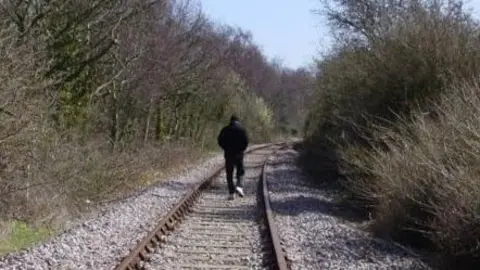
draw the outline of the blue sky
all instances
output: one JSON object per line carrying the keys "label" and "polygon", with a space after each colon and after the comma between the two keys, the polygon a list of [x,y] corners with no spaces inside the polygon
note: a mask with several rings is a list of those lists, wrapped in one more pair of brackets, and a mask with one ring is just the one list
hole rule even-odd
{"label": "blue sky", "polygon": [[465,2],[467,10],[468,9],[470,8],[474,16],[478,19],[480,19],[480,0],[466,0]]}
{"label": "blue sky", "polygon": [[[311,10],[318,7],[318,0],[201,0],[202,8],[205,13],[212,19],[216,21],[234,26],[238,26],[244,29],[252,32],[255,43],[259,45],[270,58],[277,57],[283,60],[283,64],[293,68],[308,64],[312,61],[312,57],[316,55],[316,51],[322,43],[322,32],[326,31],[317,15],[312,14]],[[323,34],[326,36],[327,32]]]}
{"label": "blue sky", "polygon": [[[314,14],[310,11],[321,7],[319,0],[200,0],[203,10],[213,20],[242,28],[252,32],[254,41],[258,44],[269,58],[281,58],[284,65],[293,68],[304,66],[310,64],[313,58],[319,56],[319,52],[328,49],[331,43],[328,29],[320,16]],[[473,14],[480,19],[480,0],[470,0],[465,2],[468,8],[473,8]]]}

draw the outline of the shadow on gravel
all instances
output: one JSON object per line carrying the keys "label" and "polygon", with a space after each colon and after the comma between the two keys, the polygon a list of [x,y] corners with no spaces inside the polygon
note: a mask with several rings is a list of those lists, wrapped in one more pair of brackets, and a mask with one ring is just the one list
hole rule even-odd
{"label": "shadow on gravel", "polygon": [[[272,207],[276,215],[297,216],[307,212],[319,214],[337,218],[346,221],[359,224],[359,221],[365,221],[364,216],[353,210],[341,201],[341,192],[335,189],[329,189],[327,184],[326,189],[319,190],[317,185],[308,180],[307,176],[299,174],[298,170],[292,169],[278,168],[273,172],[266,173],[269,180],[269,189],[277,195],[276,198],[271,198]],[[311,238],[322,237],[312,242],[325,243],[320,246],[315,245],[311,246],[305,246],[304,249],[311,249],[305,253],[315,254],[320,258],[324,257],[333,260],[349,262],[353,265],[363,266],[371,264],[374,269],[379,269],[378,266],[388,263],[396,257],[401,258],[414,258],[416,257],[390,243],[382,241],[378,239],[368,237],[362,233],[363,229],[349,226],[340,222],[338,226],[347,226],[351,232],[341,237],[337,237],[332,235],[330,241],[326,241],[322,238],[329,237],[328,232],[322,232],[323,229],[312,228],[311,234]],[[404,265],[399,268],[380,268],[384,269],[429,269],[422,261],[417,260],[409,266]],[[330,257],[328,250],[336,250],[338,257]],[[299,180],[289,180],[301,176]]]}
{"label": "shadow on gravel", "polygon": [[276,209],[275,212],[278,214],[294,216],[298,215],[304,212],[318,212],[323,214],[340,218],[347,221],[354,222],[359,220],[359,217],[338,203],[321,200],[317,198],[308,197],[300,195],[295,197],[286,199],[281,201],[273,201],[272,203]]}
{"label": "shadow on gravel", "polygon": [[[310,247],[317,256],[323,256],[334,263],[336,261],[340,264],[345,264],[346,261],[351,268],[347,269],[355,269],[352,267],[356,267],[364,269],[391,269],[414,270],[432,270],[429,266],[412,255],[397,247],[368,238],[364,237],[360,237],[353,235],[349,235],[348,237],[337,239],[334,241],[322,241],[325,243],[319,246]],[[341,252],[336,256],[329,256],[327,251],[338,250],[340,246]]]}
{"label": "shadow on gravel", "polygon": [[[296,216],[304,212],[317,212],[336,217],[352,222],[359,222],[365,220],[365,216],[357,211],[352,210],[348,205],[343,202],[341,192],[337,189],[329,188],[327,184],[321,191],[319,184],[315,184],[305,179],[307,176],[303,175],[301,180],[293,182],[287,182],[283,181],[278,184],[282,186],[280,190],[272,186],[271,190],[279,194],[291,195],[280,201],[276,200],[272,202],[279,211],[277,212],[281,214]],[[299,176],[298,170],[290,169],[277,169],[273,172],[267,173],[267,178],[271,181],[276,181],[272,179],[290,178]]]}
{"label": "shadow on gravel", "polygon": [[[275,199],[271,198],[272,206],[276,214],[290,216],[298,216],[306,212],[322,214],[359,225],[369,220],[367,209],[356,207],[350,203],[351,199],[349,194],[340,183],[341,176],[338,171],[337,160],[332,151],[325,149],[314,154],[306,152],[302,145],[296,145],[295,150],[282,155],[273,163],[268,164],[275,167],[275,171],[266,173],[269,180],[269,189],[281,197]],[[389,241],[384,242],[376,238],[360,237],[349,237],[345,239],[336,239],[332,242],[343,242],[349,253],[349,258],[361,262],[374,263],[371,255],[373,252],[375,260],[384,261],[389,261],[394,253],[406,258],[416,258],[416,263],[408,267],[394,268],[398,269],[437,269],[430,261],[426,253],[418,257],[394,245]],[[320,256],[326,247],[316,246],[314,252]],[[361,247],[369,246],[369,253]],[[364,226],[360,225],[358,229],[362,232]],[[302,154],[297,153],[304,150]],[[291,167],[295,164],[297,168]],[[312,232],[312,237],[316,234]]]}

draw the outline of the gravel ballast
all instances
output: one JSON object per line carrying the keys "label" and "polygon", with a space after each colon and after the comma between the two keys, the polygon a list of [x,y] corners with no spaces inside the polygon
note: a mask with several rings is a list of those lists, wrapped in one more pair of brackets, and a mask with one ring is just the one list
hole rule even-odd
{"label": "gravel ballast", "polygon": [[195,167],[187,169],[179,175],[153,186],[134,196],[107,206],[97,215],[39,245],[14,253],[9,254],[0,258],[0,269],[53,269],[57,270],[76,269],[111,269],[118,263],[120,258],[126,255],[156,224],[190,188],[208,175],[215,168],[223,163],[223,156],[220,154]]}
{"label": "gravel ballast", "polygon": [[308,183],[306,177],[294,163],[297,153],[291,149],[278,152],[276,156],[270,159],[267,169],[267,180],[272,207],[275,214],[276,225],[284,244],[288,258],[291,262],[292,270],[303,269],[430,269],[419,260],[406,251],[393,244],[370,237],[368,233],[357,228],[350,223],[332,213],[331,209],[334,205],[332,196]]}

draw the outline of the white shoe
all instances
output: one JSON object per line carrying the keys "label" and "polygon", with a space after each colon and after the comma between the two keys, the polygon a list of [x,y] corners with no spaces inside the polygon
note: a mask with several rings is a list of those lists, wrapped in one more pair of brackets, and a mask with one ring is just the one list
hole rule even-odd
{"label": "white shoe", "polygon": [[243,187],[242,189],[242,187],[236,187],[236,191],[237,193],[240,197],[244,197]]}
{"label": "white shoe", "polygon": [[234,200],[235,197],[234,194],[229,194],[228,199],[229,200]]}

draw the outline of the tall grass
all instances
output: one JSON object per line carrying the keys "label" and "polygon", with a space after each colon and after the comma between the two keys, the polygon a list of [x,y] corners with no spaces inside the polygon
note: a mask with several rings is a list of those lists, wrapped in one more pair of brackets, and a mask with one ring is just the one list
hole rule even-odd
{"label": "tall grass", "polygon": [[188,142],[150,143],[141,147],[132,145],[120,151],[112,151],[109,142],[101,138],[93,138],[83,143],[78,139],[64,138],[54,133],[48,132],[44,134],[35,134],[39,137],[28,143],[17,136],[17,144],[10,141],[1,148],[3,153],[9,158],[7,165],[0,173],[0,195],[2,204],[0,215],[3,219],[14,219],[58,228],[65,221],[80,214],[101,202],[120,198],[131,193],[140,188],[152,184],[168,175],[176,167],[187,165],[208,153],[208,149],[202,149],[196,144]]}
{"label": "tall grass", "polygon": [[463,265],[478,266],[480,262],[480,207],[480,84],[476,81],[450,87],[448,92],[442,95],[440,101],[435,104],[434,115],[415,112],[412,117],[399,119],[394,130],[377,130],[383,147],[373,147],[370,151],[359,151],[355,146],[343,148],[341,151],[347,167],[368,173],[368,178],[351,177],[346,180],[345,185],[358,196],[366,199],[374,204],[375,221],[372,228],[378,234],[392,236],[396,240],[408,243],[415,243],[430,247]]}

